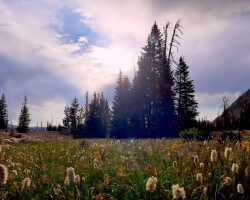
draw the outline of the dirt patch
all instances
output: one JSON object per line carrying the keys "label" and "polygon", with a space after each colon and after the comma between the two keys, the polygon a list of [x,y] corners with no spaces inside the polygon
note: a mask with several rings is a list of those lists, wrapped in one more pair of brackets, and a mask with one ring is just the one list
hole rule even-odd
{"label": "dirt patch", "polygon": [[31,131],[27,133],[0,132],[0,142],[4,144],[10,144],[21,143],[29,141],[39,141],[56,140],[60,140],[71,139],[73,138],[69,135],[61,134],[57,132],[51,131]]}

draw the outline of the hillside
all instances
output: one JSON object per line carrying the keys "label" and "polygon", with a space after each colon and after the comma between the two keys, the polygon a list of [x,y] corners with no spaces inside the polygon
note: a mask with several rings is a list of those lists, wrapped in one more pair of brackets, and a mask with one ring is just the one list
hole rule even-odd
{"label": "hillside", "polygon": [[[231,120],[234,119],[238,120],[240,118],[240,114],[242,109],[244,105],[244,104],[249,103],[250,103],[250,90],[249,88],[246,92],[239,96],[237,100],[231,104],[232,105],[227,108],[229,109],[226,109],[226,112],[228,112]],[[222,118],[224,111],[220,116],[215,119],[214,122],[215,123],[222,120]]]}

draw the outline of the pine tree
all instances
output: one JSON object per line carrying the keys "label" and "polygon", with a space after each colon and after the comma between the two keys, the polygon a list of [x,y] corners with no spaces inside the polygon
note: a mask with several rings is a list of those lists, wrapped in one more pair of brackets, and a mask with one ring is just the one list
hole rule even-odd
{"label": "pine tree", "polygon": [[85,123],[85,132],[84,137],[91,138],[106,138],[109,133],[109,129],[110,113],[108,103],[103,94],[104,93],[100,94],[102,95],[94,93],[93,98],[90,103],[88,107],[88,115],[86,116]]}
{"label": "pine tree", "polygon": [[120,70],[119,76],[117,81],[117,85],[115,89],[115,93],[113,102],[112,111],[111,132],[111,137],[120,138],[126,138],[130,136],[129,131],[129,123],[130,97],[130,93],[131,85],[129,81],[128,77],[124,77],[122,76],[122,72]]}
{"label": "pine tree", "polygon": [[[168,49],[167,43],[168,35],[168,29],[170,25],[170,22],[167,22],[166,26],[164,28],[163,52],[162,58],[162,62],[160,66],[159,73],[159,89],[158,93],[159,95],[158,114],[157,119],[155,124],[157,129],[158,126],[158,134],[156,134],[160,137],[175,137],[177,136],[175,128],[175,121],[176,117],[175,108],[175,100],[174,83],[173,72],[171,69],[171,61],[170,57],[172,56],[172,49],[171,45],[168,53]],[[174,32],[172,38],[172,42],[177,33],[176,33],[178,26],[178,21],[175,26]]]}
{"label": "pine tree", "polygon": [[185,62],[182,57],[181,57],[175,73],[175,89],[177,96],[177,103],[178,123],[178,129],[181,130],[194,126],[195,120],[195,119],[198,114],[197,110],[198,104],[195,98],[194,91],[195,93],[193,82],[194,81],[190,80],[189,73],[189,67]]}
{"label": "pine tree", "polygon": [[25,95],[24,101],[21,108],[19,119],[19,124],[17,128],[18,132],[27,133],[29,130],[29,125],[31,120],[30,117],[29,110],[27,106],[27,96]]}
{"label": "pine tree", "polygon": [[77,97],[73,97],[75,98],[73,99],[70,107],[68,106],[66,106],[64,112],[65,116],[63,120],[63,123],[66,128],[70,131],[70,133],[74,135],[74,137],[80,137],[82,130],[82,126],[84,118],[84,110],[81,106],[80,108]]}
{"label": "pine tree", "polygon": [[153,26],[147,40],[146,46],[144,47],[138,62],[138,68],[139,68],[134,80],[132,90],[132,104],[131,123],[131,127],[136,127],[136,123],[140,125],[140,129],[138,137],[167,137],[176,136],[175,131],[175,102],[174,104],[175,94],[173,88],[173,74],[171,69],[171,65],[173,61],[173,47],[180,45],[175,38],[179,37],[178,33],[182,33],[180,29],[180,20],[175,24],[169,48],[167,42],[167,33],[169,24],[168,22],[164,32],[164,39],[156,23]]}
{"label": "pine tree", "polygon": [[0,100],[0,130],[3,129],[7,129],[8,125],[8,113],[6,100],[4,94],[2,94],[2,96]]}
{"label": "pine tree", "polygon": [[86,119],[85,124],[85,137],[90,138],[98,138],[98,137],[102,130],[101,129],[101,120],[99,114],[99,108],[98,103],[99,105],[98,98],[98,97],[96,93],[94,93],[93,98],[89,105],[89,113]]}
{"label": "pine tree", "polygon": [[69,106],[65,106],[64,113],[65,116],[63,120],[63,124],[66,128],[70,129],[70,110]]}

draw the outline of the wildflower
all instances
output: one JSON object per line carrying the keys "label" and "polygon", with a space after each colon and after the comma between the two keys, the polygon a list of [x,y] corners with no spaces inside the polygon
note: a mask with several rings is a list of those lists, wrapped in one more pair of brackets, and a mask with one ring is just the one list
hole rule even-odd
{"label": "wildflower", "polygon": [[74,183],[75,181],[75,172],[73,167],[69,167],[71,168],[67,168],[67,176],[69,183]]}
{"label": "wildflower", "polygon": [[69,181],[67,176],[64,181],[64,185],[69,185]]}
{"label": "wildflower", "polygon": [[175,160],[173,163],[173,167],[176,167],[177,166],[177,162]]}
{"label": "wildflower", "polygon": [[80,179],[81,180],[79,175],[76,175],[75,177],[75,181],[78,185],[80,183]]}
{"label": "wildflower", "polygon": [[181,188],[180,189],[179,184],[174,185],[172,187],[172,191],[173,199],[185,199],[186,196],[185,191],[183,187]]}
{"label": "wildflower", "polygon": [[80,161],[84,161],[85,159],[84,155],[83,157],[80,158]]}
{"label": "wildflower", "polygon": [[207,187],[204,187],[203,192],[205,194],[207,194]]}
{"label": "wildflower", "polygon": [[8,177],[8,170],[4,165],[0,164],[0,184],[6,184]]}
{"label": "wildflower", "polygon": [[95,200],[105,200],[105,195],[103,194],[99,194],[95,196]]}
{"label": "wildflower", "polygon": [[107,185],[110,183],[110,178],[109,174],[105,174],[103,178],[104,182],[104,183],[102,184]]}
{"label": "wildflower", "polygon": [[147,164],[146,168],[143,170],[148,171],[150,171],[152,167],[152,165],[151,164]]}
{"label": "wildflower", "polygon": [[233,173],[238,173],[239,169],[239,168],[238,164],[234,163],[233,162],[232,167],[231,169]]}
{"label": "wildflower", "polygon": [[244,190],[242,184],[237,184],[237,192],[241,194],[244,194]]}
{"label": "wildflower", "polygon": [[202,173],[197,173],[196,176],[196,180],[200,183],[202,184],[203,182],[203,178]]}
{"label": "wildflower", "polygon": [[31,182],[30,178],[25,178],[22,182],[23,189],[24,188],[26,188],[30,187],[31,183]]}
{"label": "wildflower", "polygon": [[233,180],[229,177],[226,177],[225,180],[225,185],[227,185],[227,186],[231,185],[232,181]]}
{"label": "wildflower", "polygon": [[30,170],[26,169],[25,168],[24,173],[29,174],[30,172]]}
{"label": "wildflower", "polygon": [[199,161],[198,155],[195,155],[194,157],[194,161],[195,165],[197,165]]}
{"label": "wildflower", "polygon": [[226,147],[224,153],[225,158],[229,158],[229,157],[232,152],[232,148]]}
{"label": "wildflower", "polygon": [[17,175],[17,171],[16,170],[12,170],[12,172],[16,177]]}
{"label": "wildflower", "polygon": [[157,178],[153,176],[149,178],[148,179],[146,185],[146,190],[152,192],[154,191],[156,187],[157,179]]}
{"label": "wildflower", "polygon": [[190,170],[190,168],[188,167],[187,168],[186,167],[184,171],[186,172],[189,172]]}
{"label": "wildflower", "polygon": [[204,163],[200,163],[200,168],[204,168]]}
{"label": "wildflower", "polygon": [[17,182],[13,182],[12,185],[14,187],[18,186],[17,185]]}
{"label": "wildflower", "polygon": [[213,161],[217,161],[217,151],[216,150],[212,150],[211,153],[210,159],[213,163]]}

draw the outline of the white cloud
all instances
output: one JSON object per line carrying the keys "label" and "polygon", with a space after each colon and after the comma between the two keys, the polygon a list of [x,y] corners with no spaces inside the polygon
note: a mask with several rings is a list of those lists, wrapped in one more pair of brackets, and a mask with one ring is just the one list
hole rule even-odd
{"label": "white cloud", "polygon": [[[0,0],[0,55],[3,55],[15,61],[23,63],[22,69],[27,69],[31,66],[34,68],[42,68],[52,74],[56,75],[83,94],[88,90],[90,91],[99,90],[105,86],[115,82],[119,69],[130,76],[133,72],[133,65],[136,64],[137,57],[155,19],[161,28],[168,19],[174,22],[178,19],[183,19],[184,35],[181,39],[182,46],[180,54],[187,56],[188,62],[191,66],[191,73],[197,76],[202,76],[202,63],[211,61],[209,56],[219,48],[216,44],[216,37],[227,27],[229,27],[229,17],[241,12],[250,10],[250,4],[240,2],[230,1],[229,3],[214,1],[205,2],[205,5],[194,3],[196,1],[181,1],[179,4],[174,1],[158,1],[130,0],[124,1],[112,0],[108,2],[104,1],[90,0],[83,1],[77,0],[72,1],[46,0],[39,3],[34,2],[30,3],[23,1],[13,3],[11,2]],[[97,44],[88,46],[90,40],[84,35],[80,36],[77,42],[65,43],[65,34],[59,33],[51,26],[56,25],[61,30],[63,23],[57,16],[57,12],[65,6],[71,8],[81,15],[83,23],[106,39],[105,42],[99,41]],[[204,105],[217,103],[221,97],[219,93],[211,95],[204,93],[196,95],[201,106]],[[49,117],[46,113],[50,113],[48,104],[36,102],[39,108],[34,108],[34,119]],[[63,97],[56,100],[58,104],[65,103]],[[249,63],[249,58],[245,58],[246,63]],[[231,96],[236,96],[232,92]]]}

